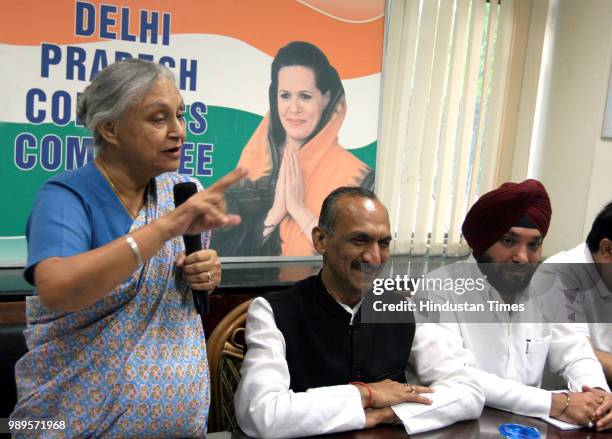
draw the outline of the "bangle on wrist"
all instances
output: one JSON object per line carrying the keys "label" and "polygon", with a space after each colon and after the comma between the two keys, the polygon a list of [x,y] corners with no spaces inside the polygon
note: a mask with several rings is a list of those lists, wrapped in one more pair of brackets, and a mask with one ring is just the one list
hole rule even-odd
{"label": "bangle on wrist", "polygon": [[368,394],[368,400],[365,407],[363,408],[366,409],[371,408],[373,405],[373,392],[371,386],[363,382],[351,382],[348,384],[351,384],[355,386],[362,386],[367,390]]}
{"label": "bangle on wrist", "polygon": [[132,236],[128,235],[124,238],[129,247],[136,261],[138,267],[139,266],[144,263],[143,262],[142,256],[140,252],[139,247],[137,243]]}
{"label": "bangle on wrist", "polygon": [[569,392],[562,392],[566,397],[566,402],[565,406],[561,412],[560,411],[559,417],[563,415],[568,408],[570,403],[570,397]]}

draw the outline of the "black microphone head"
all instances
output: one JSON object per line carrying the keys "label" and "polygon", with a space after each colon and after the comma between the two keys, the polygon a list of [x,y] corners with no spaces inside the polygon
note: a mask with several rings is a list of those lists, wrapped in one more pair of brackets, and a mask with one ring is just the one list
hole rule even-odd
{"label": "black microphone head", "polygon": [[196,193],[197,193],[197,187],[195,183],[191,182],[182,182],[174,185],[173,191],[174,193],[174,199],[175,207],[179,206],[183,203],[190,197]]}

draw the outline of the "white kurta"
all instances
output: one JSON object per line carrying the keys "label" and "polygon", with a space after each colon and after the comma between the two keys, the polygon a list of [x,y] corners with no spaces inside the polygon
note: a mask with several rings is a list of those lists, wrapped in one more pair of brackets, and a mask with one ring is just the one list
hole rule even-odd
{"label": "white kurta", "polygon": [[[602,370],[584,334],[577,332],[572,324],[543,323],[543,319],[533,314],[538,312],[540,306],[531,306],[529,294],[525,293],[518,297],[516,303],[525,305],[526,312],[489,311],[488,305],[486,316],[475,316],[468,313],[444,312],[439,315],[439,323],[429,323],[439,327],[448,343],[454,346],[467,348],[473,355],[474,361],[469,370],[482,386],[485,393],[486,405],[523,415],[534,416],[549,416],[551,401],[551,392],[539,388],[545,365],[563,377],[572,391],[581,391],[582,384],[609,390]],[[462,294],[429,292],[430,297],[440,302],[447,300],[456,303],[481,303],[487,305],[487,301],[504,302],[500,294],[486,281],[484,291]],[[437,269],[428,275],[433,278],[469,278],[476,279],[484,276],[471,256],[465,263],[457,263]],[[477,318],[491,323],[473,323]]]}
{"label": "white kurta", "polygon": [[[612,294],[601,279],[595,279],[594,284],[588,291],[584,291],[585,306],[589,311],[587,326],[583,325],[577,325],[577,329],[590,336],[595,350],[612,353],[612,323],[608,323],[612,315]],[[545,260],[545,263],[572,263],[595,264],[587,244],[583,243],[573,249],[556,254]]]}
{"label": "white kurta", "polygon": [[[247,317],[246,334],[247,351],[241,370],[242,378],[235,397],[235,406],[238,423],[242,430],[249,436],[271,438],[308,436],[365,428],[365,416],[359,391],[354,385],[347,384],[310,389],[305,392],[294,392],[289,389],[290,377],[285,355],[285,339],[276,326],[272,309],[269,303],[263,298],[256,298],[250,306]],[[442,427],[461,420],[476,418],[480,415],[484,400],[482,390],[476,381],[464,368],[471,360],[470,354],[460,346],[448,346],[435,327],[427,328],[417,325],[409,362],[417,372],[421,384],[434,387],[435,393],[425,395],[435,402],[431,405],[408,403],[401,404],[391,407],[403,423],[408,433],[416,433]]]}

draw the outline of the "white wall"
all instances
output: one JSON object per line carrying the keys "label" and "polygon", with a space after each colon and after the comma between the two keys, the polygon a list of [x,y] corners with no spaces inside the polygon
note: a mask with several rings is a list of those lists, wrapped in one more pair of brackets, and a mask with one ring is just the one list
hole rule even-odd
{"label": "white wall", "polygon": [[543,66],[543,72],[549,80],[545,87],[540,88],[539,105],[540,111],[536,120],[529,176],[541,180],[548,190],[551,197],[553,212],[552,220],[544,251],[547,256],[572,247],[585,239],[594,217],[602,206],[612,198],[612,141],[600,139],[612,58],[612,0],[554,0],[550,2],[551,11],[548,32],[552,32],[550,56]]}

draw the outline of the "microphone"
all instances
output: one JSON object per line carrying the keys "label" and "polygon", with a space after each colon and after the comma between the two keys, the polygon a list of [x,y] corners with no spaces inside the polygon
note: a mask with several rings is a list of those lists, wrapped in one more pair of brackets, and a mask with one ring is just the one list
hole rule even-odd
{"label": "microphone", "polygon": [[[175,208],[178,207],[193,195],[197,193],[197,187],[195,183],[191,182],[183,182],[175,184],[173,189],[174,195],[174,200]],[[201,234],[197,234],[195,235],[183,235],[186,256],[202,249]],[[209,308],[208,291],[203,291],[193,290],[193,298],[196,309],[200,308],[201,314],[208,314]]]}

